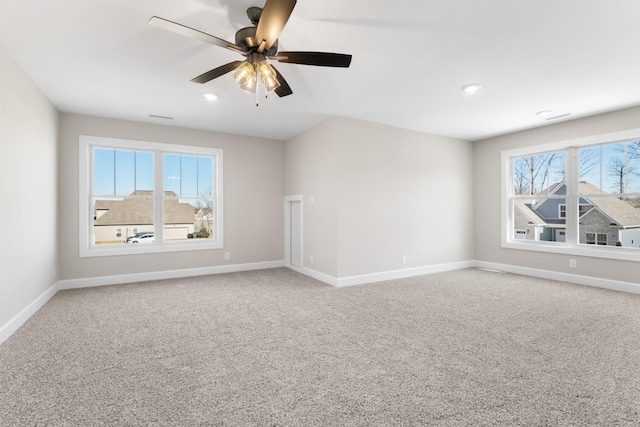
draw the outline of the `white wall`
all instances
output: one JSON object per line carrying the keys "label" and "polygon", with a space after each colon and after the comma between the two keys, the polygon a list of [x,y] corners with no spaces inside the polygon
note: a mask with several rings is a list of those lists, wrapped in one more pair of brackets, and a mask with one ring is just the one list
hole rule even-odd
{"label": "white wall", "polygon": [[[60,252],[61,279],[68,280],[188,269],[283,260],[283,236],[284,142],[204,131],[71,114],[60,114],[60,231],[61,235]],[[224,152],[224,249],[90,258],[78,258],[78,139],[80,134],[97,136],[221,148]],[[231,260],[225,260],[224,252],[230,252]]]}
{"label": "white wall", "polygon": [[[337,145],[339,194],[338,199],[338,278],[409,268],[468,261],[473,259],[472,201],[473,149],[469,142],[346,118],[337,118],[339,139]],[[403,255],[407,258],[407,264],[402,264]]]}
{"label": "white wall", "polygon": [[[582,257],[502,248],[500,232],[501,223],[500,206],[500,152],[505,150],[622,131],[640,128],[640,108],[633,108],[520,132],[485,140],[474,143],[474,164],[475,222],[474,227],[475,255],[477,260],[481,261],[508,265],[631,283],[640,283],[640,263],[597,258]],[[577,260],[577,269],[569,269],[569,258]]]}
{"label": "white wall", "polygon": [[0,68],[2,75],[0,82],[0,189],[0,235],[2,239],[0,247],[0,328],[54,285],[56,279],[57,211],[57,141],[58,113],[46,98],[2,48],[0,48]]}
{"label": "white wall", "polygon": [[[341,278],[473,260],[472,201],[472,143],[346,118],[334,118],[287,142],[286,149],[286,193],[305,195],[304,218],[305,267],[337,278]],[[407,264],[402,264],[402,256],[407,256]],[[309,262],[312,254],[315,263]],[[313,195],[314,204],[309,203]]]}
{"label": "white wall", "polygon": [[[286,178],[285,191],[286,195],[303,195],[303,226],[304,266],[333,277],[337,277],[338,260],[337,251],[337,197],[338,193],[336,145],[338,140],[336,123],[330,120],[286,142]],[[312,254],[315,262],[309,262]]]}

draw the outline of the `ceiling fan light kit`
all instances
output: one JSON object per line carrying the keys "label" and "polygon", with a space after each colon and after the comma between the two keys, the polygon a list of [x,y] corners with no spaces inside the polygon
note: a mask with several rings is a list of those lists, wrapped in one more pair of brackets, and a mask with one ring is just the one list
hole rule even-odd
{"label": "ceiling fan light kit", "polygon": [[231,50],[245,56],[245,60],[232,62],[215,68],[196,77],[191,81],[203,84],[233,71],[233,77],[243,90],[257,93],[258,77],[264,86],[266,92],[273,91],[280,97],[288,96],[293,93],[290,87],[278,70],[267,62],[271,60],[287,63],[331,67],[349,68],[352,59],[351,55],[335,53],[298,51],[292,52],[278,52],[278,37],[286,24],[296,4],[296,0],[267,0],[263,8],[251,7],[247,9],[247,15],[253,26],[240,29],[235,36],[235,44],[195,29],[155,16],[148,21],[152,25]]}

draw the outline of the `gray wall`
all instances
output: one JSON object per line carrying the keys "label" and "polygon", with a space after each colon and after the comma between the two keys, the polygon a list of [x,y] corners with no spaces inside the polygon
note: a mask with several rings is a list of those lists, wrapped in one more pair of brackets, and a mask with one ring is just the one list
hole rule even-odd
{"label": "gray wall", "polygon": [[[472,199],[472,143],[346,118],[334,118],[287,142],[286,149],[286,194],[305,194],[304,223],[305,267],[339,278],[464,261],[473,260]],[[402,264],[402,256],[407,256],[407,265]],[[310,255],[314,255],[314,264],[310,263]],[[309,204],[312,195],[315,203]]]}
{"label": "gray wall", "polygon": [[0,46],[0,68],[3,76],[0,80],[0,169],[2,176],[0,183],[0,234],[2,238],[0,260],[0,327],[40,296],[56,282],[57,234],[57,139],[58,113],[45,97]]}
{"label": "gray wall", "polygon": [[[501,220],[500,167],[501,151],[511,149],[592,136],[640,128],[640,107],[624,110],[566,122],[480,141],[474,143],[474,165],[475,222],[474,227],[475,256],[476,260],[559,272],[634,283],[638,283],[640,275],[640,263],[597,258],[583,257],[501,248]],[[569,258],[577,260],[577,269],[569,269]]]}
{"label": "gray wall", "polygon": [[[70,114],[60,114],[60,234],[60,262],[62,279],[73,279],[207,267],[223,265],[275,261],[283,260],[283,234],[284,142],[166,126]],[[224,249],[108,257],[78,258],[78,138],[81,134],[97,136],[220,148],[224,150]],[[231,260],[225,261],[224,252],[231,252]]]}

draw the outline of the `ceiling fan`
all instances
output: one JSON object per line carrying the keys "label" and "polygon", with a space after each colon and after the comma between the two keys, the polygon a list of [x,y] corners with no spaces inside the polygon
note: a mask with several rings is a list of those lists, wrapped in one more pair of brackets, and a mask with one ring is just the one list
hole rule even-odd
{"label": "ceiling fan", "polygon": [[247,59],[240,61],[234,61],[208,71],[192,79],[196,83],[205,83],[233,71],[234,78],[242,88],[250,92],[256,92],[258,77],[263,81],[266,91],[274,91],[280,98],[293,93],[283,76],[266,60],[274,60],[278,62],[331,67],[350,67],[352,55],[335,53],[299,51],[278,52],[278,37],[286,24],[296,4],[296,0],[267,0],[263,8],[253,7],[247,8],[247,14],[253,26],[240,29],[235,36],[235,44],[214,36],[169,20],[155,16],[149,20],[149,24],[228,49],[243,55]]}

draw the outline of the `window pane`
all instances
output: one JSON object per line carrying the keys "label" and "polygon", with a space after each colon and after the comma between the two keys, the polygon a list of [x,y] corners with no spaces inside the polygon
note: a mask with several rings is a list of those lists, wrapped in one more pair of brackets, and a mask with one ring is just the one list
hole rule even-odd
{"label": "window pane", "polygon": [[164,206],[164,214],[165,218],[164,229],[165,241],[174,241],[191,239],[190,241],[205,239],[211,240],[215,238],[213,211],[213,200],[197,199],[188,201],[176,199],[165,199]]}
{"label": "window pane", "polygon": [[115,193],[114,181],[115,173],[114,167],[115,161],[115,150],[100,149],[96,148],[93,152],[93,158],[94,162],[93,167],[94,172],[93,183],[94,187],[93,192],[98,195],[114,195]]}
{"label": "window pane", "polygon": [[549,153],[517,157],[513,159],[513,179],[514,195],[553,194],[557,184],[563,181],[566,173],[566,156],[565,152]]}
{"label": "window pane", "polygon": [[153,193],[154,183],[153,177],[154,171],[154,164],[153,153],[145,152],[136,152],[136,191],[143,191]]}
{"label": "window pane", "polygon": [[190,234],[195,232],[195,209],[193,205],[181,201],[176,198],[174,199],[165,199],[164,204],[164,237],[165,241],[187,240]]}
{"label": "window pane", "polygon": [[632,142],[627,145],[628,176],[628,185],[627,192],[640,192],[640,142]]}
{"label": "window pane", "polygon": [[175,195],[180,195],[180,156],[172,154],[165,154],[163,166],[164,166],[164,175],[163,179],[164,183],[164,189],[165,193],[169,191],[175,193]]}
{"label": "window pane", "polygon": [[602,147],[598,146],[596,147],[585,148],[579,150],[579,177],[581,182],[590,185],[580,189],[580,192],[584,194],[596,194],[601,192],[602,183],[601,182],[601,157]]}
{"label": "window pane", "polygon": [[98,149],[94,149],[94,162],[93,167],[94,175],[93,179],[94,183],[94,194],[99,195],[117,195],[121,196],[132,195],[136,190],[140,190],[148,192],[152,195],[153,185],[153,153],[145,152],[139,152],[124,150],[118,150]]}
{"label": "window pane", "polygon": [[512,238],[522,240],[553,242],[565,242],[565,218],[561,216],[565,211],[560,210],[560,206],[565,204],[565,199],[548,199],[519,199],[513,200],[513,223]]}
{"label": "window pane", "polygon": [[215,239],[214,218],[214,205],[212,200],[201,199],[196,201],[195,200],[196,214],[195,230],[197,233],[197,237],[201,239],[204,238],[211,239]]}
{"label": "window pane", "polygon": [[130,243],[153,243],[153,228],[153,200],[145,198],[112,199],[96,198],[93,205],[94,210],[93,233],[95,245],[108,245]]}
{"label": "window pane", "polygon": [[567,195],[565,179],[566,169],[566,153],[562,151],[542,154],[535,154],[513,158],[513,175],[514,195],[519,196],[526,195],[533,196],[529,199],[513,199],[513,229],[512,239],[552,242],[565,242],[566,228],[566,199],[554,197]]}
{"label": "window pane", "polygon": [[618,193],[624,193],[626,189],[627,166],[625,152],[625,144],[611,144],[603,146],[602,157],[603,192]]}
{"label": "window pane", "polygon": [[591,209],[579,217],[579,243],[586,244],[595,244],[612,246],[635,247],[640,247],[640,211],[635,200],[628,200],[617,195],[588,198],[589,204],[598,209]]}
{"label": "window pane", "polygon": [[181,187],[180,196],[189,196],[193,197],[198,196],[198,167],[197,157],[193,156],[185,156],[181,156]]}
{"label": "window pane", "polygon": [[198,157],[198,196],[213,196],[213,157]]}
{"label": "window pane", "polygon": [[116,195],[131,195],[135,190],[135,154],[131,151],[116,150],[115,155],[115,160],[116,166],[115,170],[116,176]]}

